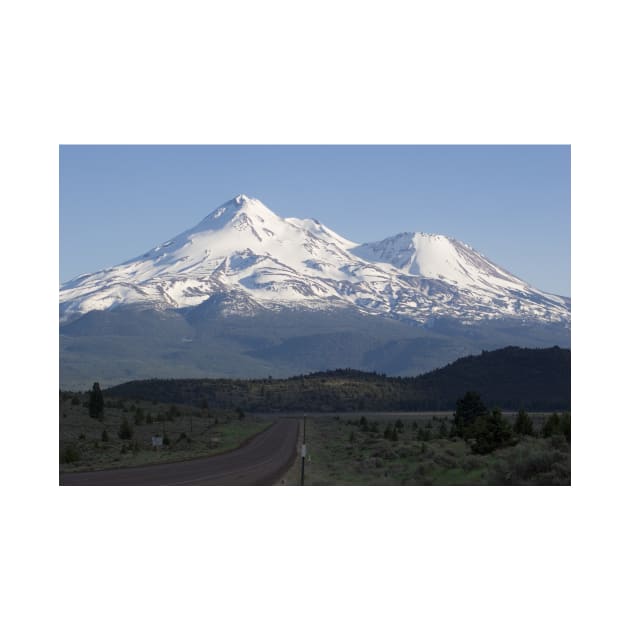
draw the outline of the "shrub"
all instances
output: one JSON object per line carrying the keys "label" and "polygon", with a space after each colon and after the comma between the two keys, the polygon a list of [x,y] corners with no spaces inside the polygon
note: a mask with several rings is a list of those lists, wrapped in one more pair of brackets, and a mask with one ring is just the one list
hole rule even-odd
{"label": "shrub", "polygon": [[564,412],[561,417],[560,424],[561,430],[567,442],[570,444],[571,440],[571,417],[569,412]]}
{"label": "shrub", "polygon": [[[555,434],[563,434],[563,426],[562,421],[559,415],[555,412],[549,416],[542,428],[542,436],[548,438]],[[570,419],[569,421],[569,428],[570,426]],[[570,433],[570,427],[569,429],[569,435]]]}
{"label": "shrub", "polygon": [[133,430],[129,423],[127,419],[124,419],[121,424],[118,431],[118,437],[123,440],[131,439],[133,435]]}
{"label": "shrub", "polygon": [[80,404],[80,400],[78,396],[74,395],[71,400],[71,404],[74,406],[78,406]]}
{"label": "shrub", "polygon": [[76,462],[80,460],[80,453],[76,446],[72,444],[68,444],[60,450],[60,463],[64,464],[68,464]]}
{"label": "shrub", "polygon": [[567,451],[569,446],[564,434],[553,434],[550,439],[552,448],[563,451]]}
{"label": "shrub", "polygon": [[101,440],[104,442],[105,442],[109,441],[109,437],[107,431],[104,429],[101,436]]}
{"label": "shrub", "polygon": [[509,424],[503,418],[500,410],[494,409],[491,414],[486,414],[476,419],[471,427],[468,427],[465,432],[469,438],[473,440],[472,449],[473,453],[482,454],[490,453],[496,449],[508,445],[512,442],[513,436],[512,430]]}
{"label": "shrub", "polygon": [[465,457],[462,461],[461,466],[465,471],[469,472],[475,469],[481,468],[483,465],[483,460],[480,456],[470,455]]}
{"label": "shrub", "polygon": [[542,440],[523,442],[506,452],[504,456],[495,463],[490,475],[489,482],[494,485],[570,485],[570,462],[568,454],[551,448]]}

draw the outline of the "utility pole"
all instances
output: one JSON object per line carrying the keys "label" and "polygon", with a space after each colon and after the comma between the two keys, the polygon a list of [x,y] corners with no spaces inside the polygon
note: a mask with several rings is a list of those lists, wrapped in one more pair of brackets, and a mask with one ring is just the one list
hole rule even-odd
{"label": "utility pole", "polygon": [[305,462],[306,450],[306,420],[304,414],[303,419],[303,440],[301,452],[302,457],[301,474],[301,481],[300,485],[304,485]]}

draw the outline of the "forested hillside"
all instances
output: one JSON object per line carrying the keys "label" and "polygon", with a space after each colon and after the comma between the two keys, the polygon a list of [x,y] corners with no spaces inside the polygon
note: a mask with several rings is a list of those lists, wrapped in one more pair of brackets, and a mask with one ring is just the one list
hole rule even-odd
{"label": "forested hillside", "polygon": [[443,368],[415,377],[388,377],[384,375],[353,370],[338,370],[301,375],[285,379],[238,380],[234,379],[158,379],[133,381],[110,388],[106,395],[122,398],[197,405],[203,408],[220,409],[238,408],[244,411],[263,412],[308,411],[312,412],[445,410],[454,409],[456,401],[465,391],[477,391],[490,407],[496,406],[505,409],[552,410],[570,410],[570,389],[571,377],[570,350],[558,348],[534,349],[508,347],[460,359]]}

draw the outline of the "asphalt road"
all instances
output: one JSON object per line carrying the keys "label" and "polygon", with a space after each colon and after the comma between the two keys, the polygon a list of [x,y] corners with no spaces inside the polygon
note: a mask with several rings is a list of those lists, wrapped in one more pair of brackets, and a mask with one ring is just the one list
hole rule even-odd
{"label": "asphalt road", "polygon": [[210,457],[164,464],[88,472],[60,474],[60,485],[95,485],[99,486],[134,485],[262,485],[275,483],[290,466],[296,456],[299,422],[295,420],[279,420],[239,449]]}

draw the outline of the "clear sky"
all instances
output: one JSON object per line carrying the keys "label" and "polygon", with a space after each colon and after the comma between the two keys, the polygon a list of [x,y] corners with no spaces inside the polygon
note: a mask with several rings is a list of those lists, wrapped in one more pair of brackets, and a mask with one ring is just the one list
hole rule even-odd
{"label": "clear sky", "polygon": [[240,193],[259,199],[281,217],[315,218],[347,238],[359,242],[376,241],[401,232],[418,231],[443,234],[464,241],[507,270],[540,289],[570,297],[570,146],[385,146],[280,146],[64,146],[60,147],[60,279],[62,283],[78,275],[122,263],[194,225],[219,205]]}

